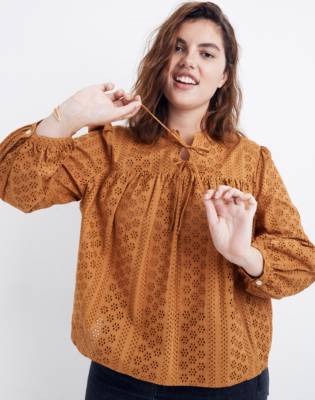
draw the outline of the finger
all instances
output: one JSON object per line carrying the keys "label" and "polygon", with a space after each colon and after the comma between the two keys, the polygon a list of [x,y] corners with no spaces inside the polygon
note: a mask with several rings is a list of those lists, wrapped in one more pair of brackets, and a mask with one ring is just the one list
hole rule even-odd
{"label": "finger", "polygon": [[247,207],[247,209],[253,209],[251,210],[256,211],[257,206],[257,202],[254,196],[250,193],[245,193],[244,196],[244,201],[246,201]]}
{"label": "finger", "polygon": [[213,196],[215,192],[215,190],[213,189],[208,189],[204,194],[204,200],[207,200],[213,198]]}
{"label": "finger", "polygon": [[107,95],[113,102],[121,99],[125,98],[126,94],[124,90],[123,89],[119,89],[111,93],[107,94]]}
{"label": "finger", "polygon": [[228,192],[230,193],[224,194],[223,199],[229,199],[232,197],[235,199],[239,199],[246,202],[250,204],[254,204],[256,203],[256,199],[254,197],[251,193],[245,193],[237,189],[234,189],[230,191]]}
{"label": "finger", "polygon": [[204,202],[206,210],[207,218],[210,226],[213,226],[217,224],[219,220],[216,210],[216,209],[213,203],[212,198],[215,191],[214,189],[209,189],[204,195]]}
{"label": "finger", "polygon": [[126,105],[133,101],[137,101],[141,103],[141,99],[139,95],[135,96],[131,96],[131,95],[122,90],[119,90],[112,98],[112,99],[116,106]]}
{"label": "finger", "polygon": [[244,199],[248,200],[249,202],[249,203],[253,204],[257,203],[257,202],[254,196],[250,193],[244,193]]}
{"label": "finger", "polygon": [[241,205],[247,209],[256,209],[257,203],[256,199],[254,197],[251,193],[244,193],[236,189],[230,191],[227,200],[224,195],[223,198],[224,200],[228,201],[232,198],[234,200],[234,204],[239,205],[237,206]]}
{"label": "finger", "polygon": [[233,188],[226,190],[222,195],[222,199],[227,202],[234,202],[236,205],[236,199],[241,198],[239,199],[245,200],[247,200],[246,199],[243,192],[235,188]]}
{"label": "finger", "polygon": [[215,199],[217,199],[222,196],[223,193],[227,190],[232,189],[232,187],[227,185],[219,185],[215,191],[214,196]]}
{"label": "finger", "polygon": [[228,203],[228,207],[231,207],[233,210],[233,207],[239,208],[243,210],[245,209],[246,201],[244,201],[239,197],[235,197],[233,196],[231,200],[227,200],[229,204]]}
{"label": "finger", "polygon": [[240,199],[245,200],[249,200],[252,202],[256,201],[251,193],[245,193],[240,190],[236,188],[229,187],[228,189],[222,192],[222,199],[226,200],[230,200],[233,196],[235,202],[235,199],[239,197]]}
{"label": "finger", "polygon": [[234,188],[230,188],[226,190],[222,193],[222,198],[227,199],[229,199],[230,198],[236,194],[240,195],[240,191],[238,189]]}
{"label": "finger", "polygon": [[113,89],[115,85],[113,82],[106,82],[108,83],[104,83],[99,85],[102,90],[105,91],[105,92]]}
{"label": "finger", "polygon": [[124,106],[117,107],[116,112],[114,116],[114,118],[118,118],[121,119],[126,118],[127,115],[132,114],[140,109],[141,105],[141,103],[134,101]]}
{"label": "finger", "polygon": [[244,194],[245,193],[236,188],[230,188],[226,190],[222,193],[222,198],[227,199],[231,197],[232,196],[243,196]]}
{"label": "finger", "polygon": [[124,116],[125,119],[128,119],[132,117],[137,114],[140,109],[140,107],[137,107],[134,111]]}
{"label": "finger", "polygon": [[135,101],[141,102],[141,98],[140,95],[136,95],[134,96],[130,94],[126,93],[125,92],[121,99],[124,104],[128,104],[128,102]]}

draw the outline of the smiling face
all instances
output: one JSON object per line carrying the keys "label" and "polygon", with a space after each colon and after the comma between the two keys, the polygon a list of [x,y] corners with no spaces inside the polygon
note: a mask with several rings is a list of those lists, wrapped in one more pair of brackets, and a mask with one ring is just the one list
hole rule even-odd
{"label": "smiling face", "polygon": [[181,109],[182,110],[201,109],[206,112],[211,98],[219,87],[223,86],[227,77],[224,73],[225,64],[226,63],[222,38],[218,26],[210,20],[204,19],[199,20],[189,20],[182,23],[176,35],[176,41],[166,73],[166,84],[164,90],[164,94],[169,103],[169,108]]}

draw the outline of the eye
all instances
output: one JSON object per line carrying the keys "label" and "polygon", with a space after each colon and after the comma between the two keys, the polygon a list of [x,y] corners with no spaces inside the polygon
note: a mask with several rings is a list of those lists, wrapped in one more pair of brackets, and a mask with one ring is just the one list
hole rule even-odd
{"label": "eye", "polygon": [[180,46],[176,45],[175,47],[175,51],[182,50],[183,50]]}
{"label": "eye", "polygon": [[[206,58],[214,58],[216,57],[211,54],[207,52],[202,52],[201,54]],[[178,52],[184,50],[181,46],[177,45],[175,47],[175,52]]]}
{"label": "eye", "polygon": [[206,56],[204,57],[206,58],[215,58],[212,54],[205,52],[200,53]]}

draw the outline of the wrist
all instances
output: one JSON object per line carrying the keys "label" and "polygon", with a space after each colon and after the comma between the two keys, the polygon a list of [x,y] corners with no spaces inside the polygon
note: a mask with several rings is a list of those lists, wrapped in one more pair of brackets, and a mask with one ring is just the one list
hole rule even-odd
{"label": "wrist", "polygon": [[241,267],[250,275],[254,277],[256,277],[260,276],[263,272],[263,267],[264,261],[262,253],[256,248],[252,246],[249,247],[249,248],[245,250],[242,254],[236,257],[231,257],[229,258],[231,262]]}
{"label": "wrist", "polygon": [[[82,119],[82,106],[77,102],[71,98],[69,98],[59,105],[60,121],[56,121],[59,123],[62,130],[70,132],[71,136],[73,134],[86,125]],[[52,112],[52,114],[56,120],[55,117]]]}
{"label": "wrist", "polygon": [[[48,117],[42,120],[36,129],[36,133],[40,136],[50,137],[55,138],[64,138],[72,136],[75,133],[81,128],[79,121],[79,119],[75,117],[78,115],[79,109],[72,103],[67,100],[58,106],[58,111],[59,112],[55,113],[55,109]],[[60,121],[56,116],[56,114],[60,115]]]}

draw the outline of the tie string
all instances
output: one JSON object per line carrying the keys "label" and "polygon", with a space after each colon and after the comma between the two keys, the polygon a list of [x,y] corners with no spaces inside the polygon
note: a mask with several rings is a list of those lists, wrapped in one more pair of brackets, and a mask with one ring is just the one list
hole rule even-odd
{"label": "tie string", "polygon": [[[176,179],[175,190],[175,202],[170,225],[170,231],[175,230],[176,234],[179,234],[185,210],[188,204],[189,198],[192,191],[193,185],[193,180],[190,178],[188,192],[186,198],[187,199],[183,199],[183,191],[180,184],[180,180]],[[209,148],[198,146],[192,146],[185,143],[180,137],[180,132],[175,129],[170,129],[158,118],[141,102],[141,106],[160,124],[177,143],[188,150],[193,150],[202,155],[210,152]],[[189,158],[189,163],[182,159],[176,162],[178,163],[181,172],[186,166],[191,166],[194,172],[199,185],[203,189],[204,193],[207,189],[202,181],[197,167],[193,160]]]}

